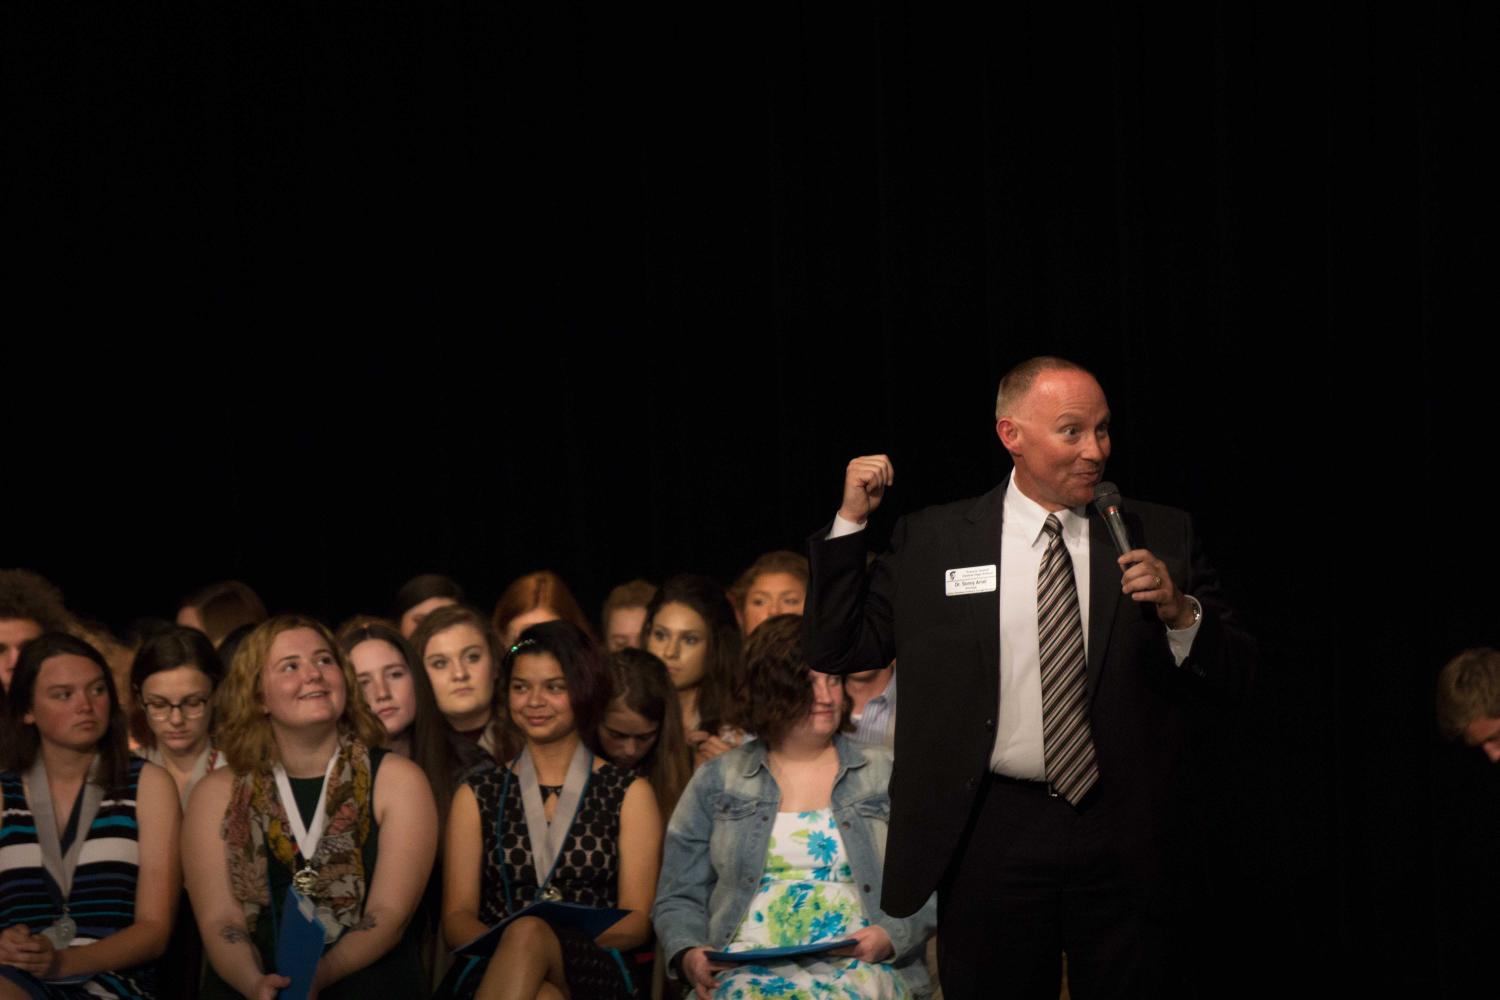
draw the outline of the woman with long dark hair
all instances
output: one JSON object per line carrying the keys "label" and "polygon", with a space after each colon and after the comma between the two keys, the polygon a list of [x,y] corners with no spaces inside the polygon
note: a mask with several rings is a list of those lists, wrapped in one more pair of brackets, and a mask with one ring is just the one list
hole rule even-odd
{"label": "woman with long dark hair", "polygon": [[669,818],[692,772],[691,754],[685,739],[677,693],[660,658],[640,649],[626,648],[610,654],[608,664],[613,694],[597,732],[600,752],[617,765],[650,780],[664,821]]}
{"label": "woman with long dark hair", "polygon": [[523,632],[503,662],[509,724],[518,734],[523,750],[502,769],[475,771],[454,796],[445,857],[444,927],[450,946],[459,947],[536,901],[550,899],[595,907],[619,907],[631,913],[595,938],[527,915],[506,925],[492,958],[457,961],[440,995],[461,998],[625,998],[634,992],[619,951],[639,948],[650,936],[649,912],[659,863],[661,825],[649,783],[597,756],[590,747],[608,700],[608,678],[593,640],[571,623],[557,621],[534,625]]}
{"label": "woman with long dark hair", "polygon": [[660,588],[648,606],[643,636],[643,647],[664,662],[678,694],[684,730],[699,765],[737,745],[745,738],[742,726],[742,636],[736,617],[722,585],[704,576],[685,574],[672,577]]}
{"label": "woman with long dark hair", "polygon": [[0,997],[154,997],[156,977],[150,963],[164,951],[171,931],[181,877],[177,854],[179,822],[176,787],[163,769],[128,754],[127,725],[106,661],[91,645],[63,633],[45,633],[24,646],[4,702],[4,743],[0,750],[0,859]]}

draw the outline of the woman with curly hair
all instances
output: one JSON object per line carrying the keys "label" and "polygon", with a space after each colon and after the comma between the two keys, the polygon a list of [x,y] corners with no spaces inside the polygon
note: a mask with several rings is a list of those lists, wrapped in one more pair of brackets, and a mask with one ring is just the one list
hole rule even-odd
{"label": "woman with curly hair", "polygon": [[414,936],[404,934],[431,870],[436,846],[437,817],[427,779],[414,763],[382,749],[385,729],[356,692],[355,672],[327,628],[310,618],[285,614],[262,623],[240,645],[218,694],[219,744],[229,766],[202,779],[190,802],[184,833],[184,859],[188,889],[211,963],[202,994],[270,1000],[291,981],[277,972],[276,942],[289,885],[312,903],[324,936],[324,950],[315,972],[314,991],[325,1000],[369,994],[417,996],[425,983]]}

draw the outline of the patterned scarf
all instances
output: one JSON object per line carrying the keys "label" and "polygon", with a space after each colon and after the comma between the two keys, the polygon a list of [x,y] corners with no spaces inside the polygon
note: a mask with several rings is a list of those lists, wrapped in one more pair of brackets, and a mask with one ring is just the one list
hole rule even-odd
{"label": "patterned scarf", "polygon": [[[327,943],[331,943],[361,919],[367,885],[361,850],[371,826],[371,768],[369,750],[360,742],[341,736],[335,764],[325,788],[327,824],[313,858],[308,860],[317,874],[311,897]],[[289,823],[270,771],[258,768],[247,774],[236,774],[222,830],[226,844],[229,875],[234,896],[243,905],[248,929],[253,935],[260,910],[271,904],[267,868],[268,852],[289,870],[297,871],[297,846],[288,833]]]}

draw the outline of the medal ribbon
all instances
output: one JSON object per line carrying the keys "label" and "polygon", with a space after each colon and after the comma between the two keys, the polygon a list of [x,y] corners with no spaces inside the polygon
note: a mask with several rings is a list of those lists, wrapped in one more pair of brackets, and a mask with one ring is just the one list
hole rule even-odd
{"label": "medal ribbon", "polygon": [[555,810],[553,822],[549,824],[545,817],[545,809],[535,768],[529,749],[523,750],[516,762],[515,772],[519,782],[525,817],[538,877],[538,888],[543,891],[549,883],[563,844],[576,816],[582,794],[592,772],[592,753],[580,742],[573,754]]}
{"label": "medal ribbon", "polygon": [[60,897],[54,898],[65,918],[73,879],[84,842],[97,815],[103,799],[103,790],[97,782],[99,762],[96,755],[78,795],[83,797],[76,835],[66,854],[62,853],[60,843],[61,831],[53,809],[53,803],[45,767],[40,754],[26,773],[25,779],[44,869],[52,879],[48,889],[60,891]]}
{"label": "medal ribbon", "polygon": [[291,834],[306,867],[310,865],[321,840],[327,821],[326,808],[331,777],[339,757],[340,749],[335,749],[328,762],[317,806],[310,824],[305,825],[294,796],[286,770],[280,762],[276,763],[272,769],[281,803],[286,814]]}

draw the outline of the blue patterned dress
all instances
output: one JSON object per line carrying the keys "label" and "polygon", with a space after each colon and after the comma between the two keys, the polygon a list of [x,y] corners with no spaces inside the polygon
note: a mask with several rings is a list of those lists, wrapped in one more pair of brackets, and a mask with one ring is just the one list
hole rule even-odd
{"label": "blue patterned dress", "polygon": [[[138,868],[138,829],[136,821],[136,794],[143,760],[131,759],[125,786],[106,793],[84,839],[69,896],[69,914],[78,926],[72,947],[89,945],[133,924]],[[43,867],[35,823],[20,774],[0,773],[4,814],[0,829],[0,929],[21,923],[34,933],[46,928],[60,916],[47,884],[52,880]],[[34,994],[64,1000],[79,998],[155,998],[154,969],[144,967],[99,973],[81,983],[45,983],[10,967],[5,975]]]}
{"label": "blue patterned dress", "polygon": [[[809,944],[848,937],[868,924],[831,808],[801,813],[778,813],[768,848],[764,871],[748,913],[725,951],[741,951]],[[900,1000],[909,996],[904,980],[889,964],[869,964],[853,958],[816,955],[770,964],[744,964],[719,975],[715,1000],[756,1000],[773,997],[782,1000]]]}

